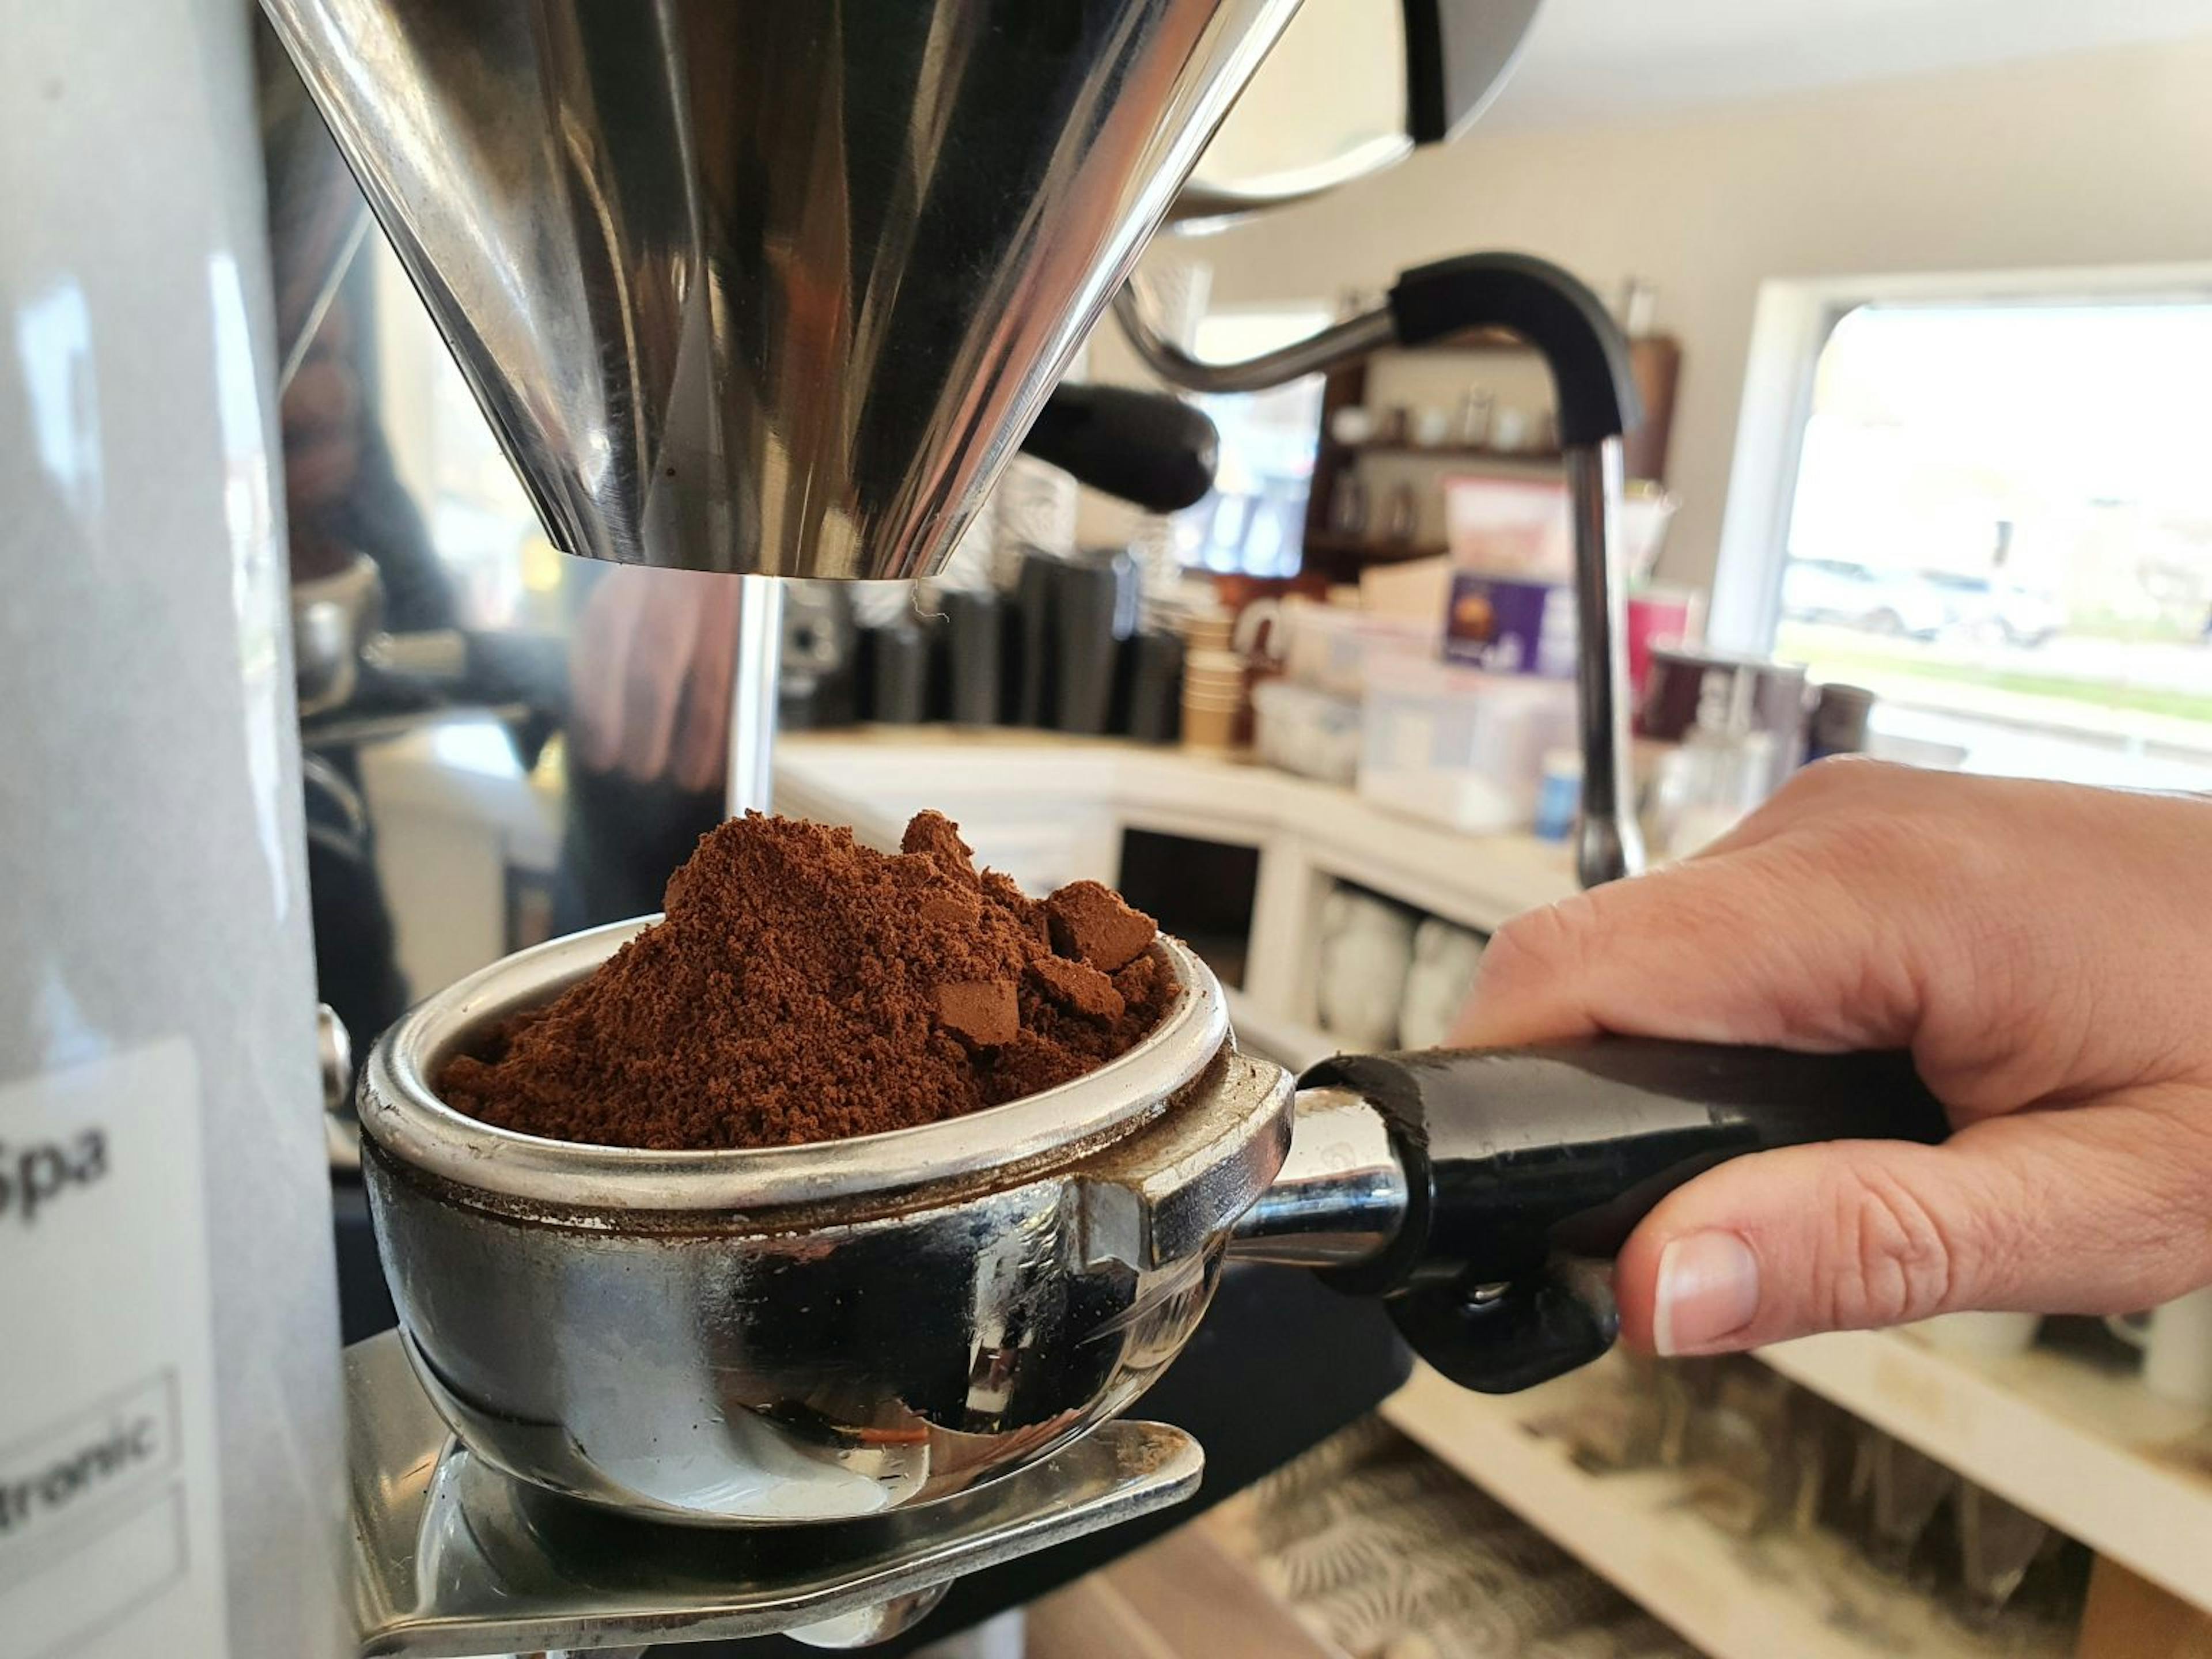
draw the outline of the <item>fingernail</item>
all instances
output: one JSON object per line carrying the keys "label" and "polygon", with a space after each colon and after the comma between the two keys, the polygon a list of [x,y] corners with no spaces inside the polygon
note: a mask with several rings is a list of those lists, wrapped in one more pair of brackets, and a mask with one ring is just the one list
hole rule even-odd
{"label": "fingernail", "polygon": [[1756,1257],[1738,1235],[1723,1231],[1706,1231],[1676,1239],[1664,1246],[1660,1258],[1653,1330],[1654,1346],[1662,1357],[1700,1351],[1746,1328],[1756,1316],[1759,1304],[1759,1273]]}

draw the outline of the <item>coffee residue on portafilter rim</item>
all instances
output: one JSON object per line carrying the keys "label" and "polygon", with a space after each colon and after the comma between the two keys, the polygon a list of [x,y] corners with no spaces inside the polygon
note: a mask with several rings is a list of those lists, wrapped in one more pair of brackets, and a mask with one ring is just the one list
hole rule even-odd
{"label": "coffee residue on portafilter rim", "polygon": [[978,872],[953,823],[927,811],[913,818],[896,856],[859,845],[849,830],[749,812],[712,830],[666,886],[665,916],[550,1004],[505,1022],[485,1048],[449,1060],[435,1081],[447,1105],[492,1126],[543,1138],[600,1146],[668,1150],[713,1150],[825,1142],[927,1124],[1025,1097],[1085,1075],[1128,1050],[1156,1028],[1176,990],[1172,972],[1152,950],[1156,925],[1097,882],[1076,882],[1037,902],[1000,872]]}

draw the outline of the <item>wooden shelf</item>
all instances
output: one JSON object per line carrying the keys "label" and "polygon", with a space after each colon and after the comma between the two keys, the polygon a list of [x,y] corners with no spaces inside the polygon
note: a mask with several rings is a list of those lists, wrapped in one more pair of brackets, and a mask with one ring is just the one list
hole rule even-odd
{"label": "wooden shelf", "polygon": [[1563,452],[1554,447],[1510,452],[1489,447],[1449,444],[1431,446],[1406,441],[1364,441],[1352,446],[1332,442],[1332,446],[1346,456],[1377,455],[1407,456],[1442,460],[1468,460],[1546,466],[1555,465],[1564,459]]}
{"label": "wooden shelf", "polygon": [[[1343,446],[1328,438],[1331,421],[1338,410],[1365,404],[1369,383],[1369,365],[1365,360],[1326,376],[1303,547],[1308,568],[1330,581],[1354,581],[1364,563],[1422,556],[1440,548],[1412,554],[1391,543],[1336,536],[1328,528],[1338,478],[1364,453],[1389,453],[1453,462],[1461,465],[1556,471],[1559,458],[1556,451],[1503,452],[1482,446],[1425,447],[1402,443]],[[1653,336],[1630,342],[1631,364],[1644,412],[1644,422],[1626,440],[1625,460],[1630,477],[1664,482],[1681,356],[1679,343],[1670,337]],[[1464,351],[1531,355],[1531,349],[1513,337],[1492,331],[1415,348],[1418,353]]]}
{"label": "wooden shelf", "polygon": [[1515,355],[1534,356],[1536,349],[1517,333],[1501,328],[1486,328],[1467,331],[1413,346],[1394,346],[1388,349],[1422,354]]}
{"label": "wooden shelf", "polygon": [[1984,1358],[1935,1349],[1908,1332],[1830,1334],[1775,1346],[1758,1356],[1781,1373],[2018,1505],[2198,1608],[2212,1610],[2212,1409],[2180,1406],[2150,1395],[2127,1372],[2107,1372],[2074,1355],[2039,1348],[2008,1357]]}
{"label": "wooden shelf", "polygon": [[1515,1396],[1470,1395],[1423,1366],[1382,1410],[1393,1425],[1535,1527],[1716,1659],[1978,1659],[2007,1650],[1960,1626],[1926,1597],[1876,1573],[1844,1541],[1820,1534],[1738,1540],[1695,1511],[1693,1477],[1671,1468],[1594,1474],[1577,1465],[1558,1428],[1603,1399],[1615,1386],[1598,1366]]}
{"label": "wooden shelf", "polygon": [[1302,550],[1308,555],[1338,558],[1349,556],[1366,564],[1390,563],[1444,556],[1448,550],[1443,544],[1397,541],[1330,532],[1308,531],[1302,538]]}

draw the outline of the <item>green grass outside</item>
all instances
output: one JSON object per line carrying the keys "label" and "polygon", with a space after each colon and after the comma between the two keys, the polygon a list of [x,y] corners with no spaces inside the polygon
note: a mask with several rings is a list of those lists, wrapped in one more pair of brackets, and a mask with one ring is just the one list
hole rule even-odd
{"label": "green grass outside", "polygon": [[1786,659],[1805,660],[1817,667],[1822,678],[1872,684],[1906,681],[1970,685],[2090,707],[2212,723],[2212,696],[2156,687],[2100,684],[2061,676],[2042,675],[1971,665],[1918,660],[1887,653],[1839,651],[1824,642],[1807,652],[1792,651],[1785,636],[1778,653]]}
{"label": "green grass outside", "polygon": [[2201,636],[2202,616],[2185,621],[2172,614],[2151,618],[2094,611],[2069,613],[2065,628],[2069,635],[2131,643],[2196,644]]}

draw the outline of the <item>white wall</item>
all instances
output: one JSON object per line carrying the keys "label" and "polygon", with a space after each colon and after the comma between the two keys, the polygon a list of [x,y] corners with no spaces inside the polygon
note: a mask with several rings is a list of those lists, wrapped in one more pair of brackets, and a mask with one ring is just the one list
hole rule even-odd
{"label": "white wall", "polygon": [[[1669,473],[1684,504],[1667,557],[1675,580],[1706,580],[1718,538],[1757,289],[1768,277],[2194,262],[2212,258],[2212,37],[1813,93],[1639,125],[1484,132],[1322,202],[1247,224],[1179,251],[1209,260],[1216,306],[1332,298],[1347,288],[1379,286],[1401,267],[1449,254],[1495,248],[1529,251],[1559,260],[1608,294],[1632,273],[1659,288],[1661,326],[1681,337],[1686,356]],[[1128,362],[1103,328],[1095,368],[1121,379]]]}

